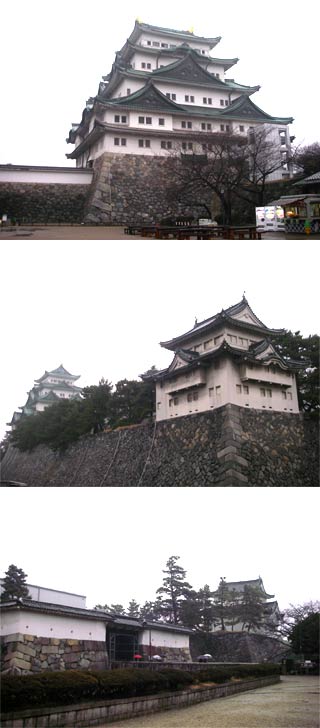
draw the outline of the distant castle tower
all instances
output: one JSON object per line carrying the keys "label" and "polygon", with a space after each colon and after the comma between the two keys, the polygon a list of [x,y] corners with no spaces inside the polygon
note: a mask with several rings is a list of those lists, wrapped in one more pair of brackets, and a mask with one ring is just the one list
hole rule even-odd
{"label": "distant castle tower", "polygon": [[61,365],[57,368],[50,371],[45,371],[43,375],[37,380],[35,380],[33,388],[28,393],[26,404],[20,407],[21,412],[14,412],[11,422],[7,423],[13,430],[22,416],[26,416],[43,411],[52,404],[63,399],[80,398],[82,389],[74,384],[79,379],[81,375],[72,375]]}

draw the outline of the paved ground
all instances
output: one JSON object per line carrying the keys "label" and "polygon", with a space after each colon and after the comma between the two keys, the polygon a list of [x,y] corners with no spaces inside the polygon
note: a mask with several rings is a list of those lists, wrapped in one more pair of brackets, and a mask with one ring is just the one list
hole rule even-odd
{"label": "paved ground", "polygon": [[[69,226],[57,226],[51,225],[45,226],[38,225],[34,226],[24,226],[13,228],[2,228],[0,231],[0,240],[17,239],[27,239],[45,240],[49,239],[70,240],[93,240],[97,239],[102,240],[106,240],[129,239],[133,242],[140,239],[136,236],[125,235],[124,231],[124,227],[90,226],[79,225]],[[273,239],[280,240],[286,240],[290,239],[295,240],[320,240],[320,234],[309,236],[284,235],[283,233],[265,233],[262,237],[262,241],[256,241],[258,245],[265,240]],[[239,244],[244,242],[242,239]]]}
{"label": "paved ground", "polygon": [[283,677],[281,683],[234,696],[210,701],[188,708],[159,713],[153,715],[105,724],[100,728],[319,728],[319,678],[311,676]]}

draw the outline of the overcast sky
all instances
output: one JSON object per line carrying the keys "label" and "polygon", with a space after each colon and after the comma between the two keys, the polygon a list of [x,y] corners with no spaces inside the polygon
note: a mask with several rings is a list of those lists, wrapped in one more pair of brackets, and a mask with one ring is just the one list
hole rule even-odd
{"label": "overcast sky", "polygon": [[78,0],[77,4],[69,0],[11,0],[2,4],[0,56],[2,112],[0,142],[0,163],[25,164],[75,165],[64,157],[73,147],[64,143],[72,123],[79,122],[87,99],[96,94],[101,77],[110,71],[116,51],[122,47],[132,30],[137,16],[142,22],[177,29],[194,29],[195,34],[207,37],[222,36],[222,40],[212,51],[213,56],[224,58],[240,58],[239,63],[228,71],[228,76],[245,85],[261,85],[261,90],[252,97],[254,102],[272,116],[294,117],[294,124],[290,128],[298,143],[310,143],[318,141],[318,49],[319,13],[317,0],[309,0],[305,5],[281,4],[276,0],[260,5],[254,0],[231,0],[227,3],[184,4],[167,0],[152,5],[149,1],[109,3],[104,0]]}
{"label": "overcast sky", "polygon": [[311,488],[194,488],[99,489],[83,488],[76,489],[42,488],[8,489],[0,490],[1,501],[7,513],[1,524],[1,577],[12,562],[22,568],[28,576],[29,583],[87,596],[87,606],[91,608],[98,604],[122,603],[126,608],[132,597],[140,603],[156,597],[156,589],[161,586],[166,562],[171,555],[180,556],[180,564],[187,572],[187,581],[198,590],[206,583],[216,589],[221,575],[232,581],[262,577],[266,591],[275,595],[282,610],[291,603],[298,604],[319,598],[319,579],[315,556],[317,548],[319,490]]}
{"label": "overcast sky", "polygon": [[2,354],[0,386],[1,415],[0,432],[2,438],[14,411],[25,404],[28,392],[43,373],[62,365],[72,374],[81,375],[79,386],[97,384],[103,376],[114,384],[123,378],[136,379],[153,365],[162,368],[170,365],[172,353],[160,347],[158,342],[168,340],[192,328],[196,317],[200,321],[241,300],[244,291],[253,310],[268,327],[299,330],[305,335],[318,333],[318,292],[309,274],[319,266],[319,242],[310,240],[298,241],[235,242],[201,241],[139,241],[134,239],[129,241],[1,241],[0,262],[2,270],[0,300]]}

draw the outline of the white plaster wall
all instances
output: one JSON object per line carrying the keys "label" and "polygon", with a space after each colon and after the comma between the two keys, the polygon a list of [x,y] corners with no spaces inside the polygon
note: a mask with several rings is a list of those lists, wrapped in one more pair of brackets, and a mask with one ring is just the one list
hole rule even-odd
{"label": "white plaster wall", "polygon": [[169,46],[174,46],[181,45],[183,41],[188,43],[190,47],[199,50],[203,50],[208,54],[210,49],[210,44],[203,41],[194,40],[191,36],[185,39],[177,38],[177,36],[173,34],[172,37],[168,34],[154,33],[148,33],[147,31],[143,31],[139,39],[139,45],[142,45],[147,48],[149,47],[147,41],[155,42],[164,43],[168,43]]}
{"label": "white plaster wall", "polygon": [[[112,98],[125,97],[127,96],[127,89],[130,88],[132,94],[140,89],[144,86],[146,79],[141,77],[141,81],[134,79],[128,78],[126,79],[122,79],[116,89],[112,94]],[[111,112],[112,114],[115,112]]]}
{"label": "white plaster wall", "polygon": [[68,593],[28,584],[27,586],[32,599],[37,601],[74,607],[82,608],[86,608],[86,598],[85,596]]}
{"label": "white plaster wall", "polygon": [[1,633],[3,636],[17,633],[28,634],[40,637],[63,638],[86,640],[90,640],[105,641],[106,635],[105,623],[89,619],[80,619],[74,616],[67,617],[58,615],[40,614],[36,614],[27,610],[21,610],[18,612],[3,612],[1,623]]}
{"label": "white plaster wall", "polygon": [[47,184],[91,184],[93,172],[89,170],[78,172],[70,168],[70,170],[61,168],[61,170],[52,169],[48,168],[43,170],[28,169],[24,170],[6,169],[7,170],[0,169],[0,182],[14,183]]}
{"label": "white plaster wall", "polygon": [[[206,385],[197,389],[198,399],[190,402],[187,397],[188,391],[177,393],[178,402],[175,406],[173,396],[169,393],[174,387],[173,383],[163,382],[162,388],[158,382],[156,388],[156,417],[158,421],[184,416],[189,414],[211,410],[229,403],[254,409],[262,409],[274,411],[298,413],[299,409],[296,384],[295,379],[287,379],[292,383],[290,387],[281,387],[275,383],[278,375],[271,372],[267,375],[272,383],[257,381],[241,381],[241,371],[238,365],[229,358],[222,358],[219,363],[212,364],[206,372]],[[271,397],[267,395],[267,390],[271,390]],[[266,392],[264,397],[261,392],[262,388]],[[177,379],[182,382],[183,375]],[[286,393],[286,399],[284,399],[282,392]],[[168,405],[171,398],[172,406]],[[243,388],[248,386],[248,392]],[[192,386],[192,378],[190,382]]]}
{"label": "white plaster wall", "polygon": [[172,632],[173,633],[167,633],[162,630],[150,629],[145,629],[142,633],[142,635],[139,639],[140,644],[145,645],[149,645],[151,640],[151,645],[159,647],[185,648],[189,649],[189,635],[180,634]]}
{"label": "white plaster wall", "polygon": [[[185,105],[190,103],[190,107],[198,106],[202,106],[206,108],[220,108],[220,99],[228,100],[229,96],[228,92],[224,91],[223,89],[219,90],[215,90],[210,87],[209,82],[207,88],[204,86],[200,88],[199,87],[185,86],[172,83],[173,84],[166,83],[159,80],[155,80],[155,85],[164,95],[167,93],[176,93],[176,103]],[[185,102],[185,94],[194,96],[195,102]],[[203,97],[208,97],[212,98],[212,104],[203,104]]]}

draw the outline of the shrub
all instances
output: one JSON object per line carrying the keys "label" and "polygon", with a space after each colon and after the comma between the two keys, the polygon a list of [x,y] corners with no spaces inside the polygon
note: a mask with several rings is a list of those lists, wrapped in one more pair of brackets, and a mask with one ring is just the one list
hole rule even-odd
{"label": "shrub", "polygon": [[183,689],[192,683],[203,682],[210,682],[221,683],[229,681],[233,677],[240,678],[257,677],[280,673],[280,665],[239,665],[241,666],[211,667],[206,667],[195,673],[190,673],[184,670],[164,668],[156,671],[142,668],[138,669],[133,668],[99,671],[82,671],[70,670],[59,672],[46,671],[35,675],[4,675],[2,679],[1,704],[4,712],[30,708],[55,706],[93,700],[124,698],[154,694],[162,691]]}

